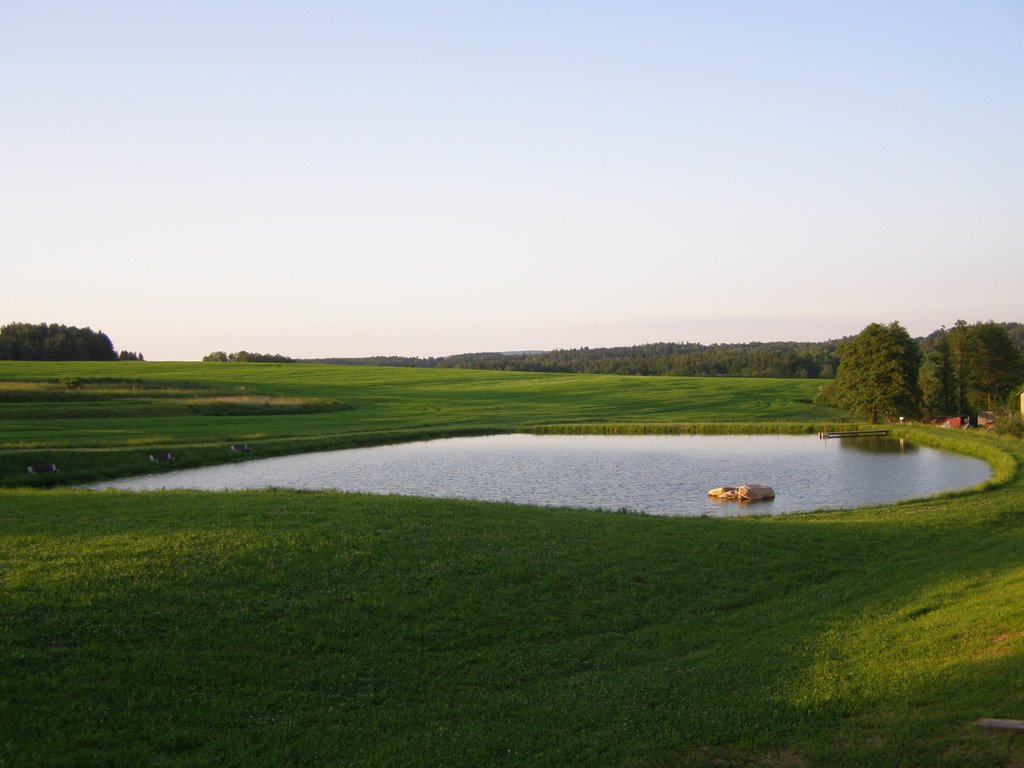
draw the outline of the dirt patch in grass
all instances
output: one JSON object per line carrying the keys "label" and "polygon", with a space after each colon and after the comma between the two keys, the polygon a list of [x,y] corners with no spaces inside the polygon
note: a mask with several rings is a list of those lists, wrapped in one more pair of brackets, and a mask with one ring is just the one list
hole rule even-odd
{"label": "dirt patch in grass", "polygon": [[974,657],[987,659],[1000,658],[1011,654],[1018,650],[1019,643],[1024,640],[1024,630],[1016,630],[1003,633],[997,636],[989,638],[987,644],[983,647],[974,652]]}

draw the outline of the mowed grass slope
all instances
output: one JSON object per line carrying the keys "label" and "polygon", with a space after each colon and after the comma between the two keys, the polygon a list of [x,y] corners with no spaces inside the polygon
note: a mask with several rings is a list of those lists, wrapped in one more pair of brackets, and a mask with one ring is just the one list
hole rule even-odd
{"label": "mowed grass slope", "polygon": [[[58,490],[0,491],[0,765],[184,765],[847,766],[1010,766],[1024,763],[1023,737],[972,726],[978,717],[1024,718],[1024,445],[988,436],[919,430],[910,436],[989,458],[997,471],[987,490],[864,510],[765,519],[673,519],[447,500],[288,492],[124,494]],[[633,406],[671,419],[669,406],[635,392]],[[555,377],[567,401],[574,380],[598,389],[605,377]],[[604,412],[608,425],[629,421],[625,402]],[[396,409],[426,400],[427,386],[417,395],[393,395]],[[537,424],[559,421],[538,403]],[[600,413],[594,391],[579,406]]]}

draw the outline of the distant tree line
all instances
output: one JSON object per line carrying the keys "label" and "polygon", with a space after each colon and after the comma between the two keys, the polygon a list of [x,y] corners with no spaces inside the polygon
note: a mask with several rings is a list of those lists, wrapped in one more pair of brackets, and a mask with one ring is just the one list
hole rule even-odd
{"label": "distant tree line", "polygon": [[101,331],[57,324],[45,324],[13,323],[0,327],[0,359],[32,361],[90,361],[143,360],[143,355],[135,352],[116,353],[110,338]]}
{"label": "distant tree line", "polygon": [[278,363],[292,363],[297,361],[293,358],[278,354],[267,354],[243,351],[227,353],[222,351],[211,352],[202,358],[202,362],[225,362]]}
{"label": "distant tree line", "polygon": [[735,344],[655,343],[628,347],[563,349],[512,353],[470,353],[437,358],[393,357],[331,358],[311,361],[337,364],[480,369],[513,371],[645,375],[769,377],[780,378],[831,378],[835,371],[835,341],[817,343],[781,342]]}
{"label": "distant tree line", "polygon": [[302,359],[298,362],[308,363],[340,365],[354,365],[392,367],[407,367],[428,368],[439,367],[439,361],[444,358],[429,357],[425,358],[400,356],[369,356],[365,357],[337,357]]}
{"label": "distant tree line", "polygon": [[470,354],[452,356],[441,360],[439,367],[641,375],[762,377],[783,378],[830,378],[834,373],[835,342],[808,343],[788,342],[755,342],[743,344],[654,343],[628,347],[570,349],[505,355]]}

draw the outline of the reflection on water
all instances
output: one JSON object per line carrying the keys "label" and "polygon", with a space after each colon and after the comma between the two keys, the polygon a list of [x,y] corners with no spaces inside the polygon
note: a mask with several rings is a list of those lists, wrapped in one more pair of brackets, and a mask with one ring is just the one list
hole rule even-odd
{"label": "reflection on water", "polygon": [[879,436],[865,436],[861,437],[833,438],[840,448],[861,451],[866,453],[879,454],[906,453],[918,450],[917,446],[902,439]]}
{"label": "reflection on water", "polygon": [[[542,505],[634,510],[667,515],[703,515],[770,514],[886,503],[979,484],[989,478],[990,468],[982,461],[906,444],[887,438],[819,439],[815,436],[560,436],[502,435],[476,438],[461,438],[264,459],[108,482],[90,487],[141,490],[168,488],[219,490],[279,487],[480,499]],[[747,484],[772,485],[777,495],[773,501],[746,504],[717,502],[706,495],[709,488]]]}

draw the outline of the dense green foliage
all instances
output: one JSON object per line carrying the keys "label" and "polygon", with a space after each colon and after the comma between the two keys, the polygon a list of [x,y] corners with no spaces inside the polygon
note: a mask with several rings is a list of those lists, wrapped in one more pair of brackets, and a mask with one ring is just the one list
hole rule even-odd
{"label": "dense green foliage", "polygon": [[701,375],[783,378],[828,378],[833,372],[835,342],[812,343],[782,342],[763,343],[754,342],[743,344],[656,343],[625,347],[592,349],[588,348],[511,355],[475,354],[456,355],[442,359],[438,364],[445,367],[462,367],[501,370],[530,370],[591,373],[692,376]]}
{"label": "dense green foliage", "polygon": [[962,414],[966,412],[967,406],[964,376],[960,375],[964,361],[963,348],[958,348],[955,355],[949,334],[944,331],[923,341],[923,359],[918,378],[924,412],[931,416]]}
{"label": "dense green foliage", "polygon": [[44,361],[49,360],[72,361],[104,361],[117,359],[113,344],[108,336],[101,331],[97,332],[89,328],[80,328],[55,324],[40,324],[12,323],[0,327],[0,360]]}
{"label": "dense green foliage", "polygon": [[228,353],[221,351],[212,352],[202,358],[202,362],[221,362],[284,363],[297,362],[292,358],[278,354],[268,354],[243,351]]}
{"label": "dense green foliage", "polygon": [[902,417],[915,418],[921,411],[921,396],[918,378],[921,365],[921,353],[918,345],[897,321],[887,325],[872,323],[853,339],[842,342],[837,348],[840,364],[836,379],[822,391],[820,400],[846,409],[873,422],[883,419],[891,423]]}
{"label": "dense green foliage", "polygon": [[998,411],[1001,419],[1016,411],[1016,404],[1007,409],[1008,399],[1024,379],[1024,356],[1008,325],[994,322],[969,324],[959,320],[951,330],[944,329],[917,343],[898,322],[889,325],[871,324],[853,339],[841,342],[837,349],[840,365],[835,381],[822,389],[820,402],[836,405],[873,421],[880,419],[893,421],[900,417],[968,415],[975,416],[981,410]]}
{"label": "dense green foliage", "polygon": [[1012,322],[1005,322],[999,324],[1006,328],[1007,332],[1019,348],[1024,348],[1024,323]]}
{"label": "dense green foliage", "polygon": [[1024,379],[1024,356],[1018,343],[1006,325],[992,322],[969,325],[959,320],[952,329],[944,329],[923,341],[925,359],[920,378],[926,409],[932,415],[969,413],[1000,408]]}
{"label": "dense green foliage", "polygon": [[17,491],[0,492],[0,669],[0,763],[12,765],[159,765],[690,766],[997,766],[1018,764],[1024,752],[1019,736],[974,728],[977,717],[1024,717],[1024,564],[1024,484],[1016,467],[1024,457],[1020,444],[937,431],[911,433],[914,439],[938,438],[995,459],[1002,485],[985,492],[853,512],[728,520],[659,518],[457,501],[292,492],[143,494]]}
{"label": "dense green foliage", "polygon": [[317,361],[339,364],[359,364],[538,372],[597,373],[625,375],[724,376],[784,378],[830,378],[834,372],[834,342],[811,343],[795,342],[752,343],[741,344],[654,343],[627,347],[563,349],[512,353],[469,353],[436,358],[381,357],[361,358],[339,358]]}
{"label": "dense green foliage", "polygon": [[998,434],[1013,437],[1020,439],[1024,439],[1024,416],[1018,412],[1010,413],[997,420],[994,430]]}

